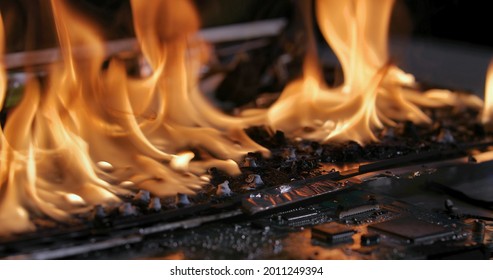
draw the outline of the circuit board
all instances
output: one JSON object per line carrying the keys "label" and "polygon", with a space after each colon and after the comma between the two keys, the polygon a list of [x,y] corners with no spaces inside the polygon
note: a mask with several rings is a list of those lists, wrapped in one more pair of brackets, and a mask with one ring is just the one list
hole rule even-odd
{"label": "circuit board", "polygon": [[150,236],[144,243],[129,244],[125,247],[79,255],[78,258],[132,258],[136,257],[174,259],[487,259],[491,258],[493,232],[487,221],[478,219],[455,217],[446,211],[431,211],[385,196],[365,190],[364,185],[354,186],[334,194],[322,202],[305,205],[258,217],[240,216],[208,224],[192,229],[181,229]]}
{"label": "circuit board", "polygon": [[[427,211],[411,205],[359,189],[353,189],[333,196],[330,200],[308,206],[298,207],[256,219],[245,221],[232,220],[227,223],[211,224],[192,230],[182,230],[164,234],[155,239],[155,256],[174,258],[207,259],[427,259],[486,259],[491,257],[491,251],[484,242],[485,227],[478,226],[479,221],[454,219],[447,215]],[[487,231],[487,235],[491,238],[493,232]],[[136,247],[128,253],[133,254]]]}
{"label": "circuit board", "polygon": [[[464,191],[459,174],[467,174],[464,178],[469,184],[474,184],[473,177],[484,185],[488,184],[489,172],[493,166],[491,161],[478,164],[472,161],[442,166],[414,166],[396,171],[389,169],[369,173],[361,177],[355,171],[333,172],[317,177],[259,190],[211,204],[184,205],[176,209],[136,216],[114,217],[109,216],[98,222],[97,216],[90,227],[24,238],[0,244],[0,256],[13,259],[491,259],[493,251],[493,213],[485,199],[479,207],[456,196],[443,193],[436,193],[437,188],[442,192],[446,185],[456,182],[459,189]],[[489,188],[481,187],[482,193],[489,194]]]}

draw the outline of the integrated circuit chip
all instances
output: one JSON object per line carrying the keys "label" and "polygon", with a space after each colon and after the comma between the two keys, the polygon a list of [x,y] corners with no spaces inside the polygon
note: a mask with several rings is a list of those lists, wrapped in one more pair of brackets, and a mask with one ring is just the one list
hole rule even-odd
{"label": "integrated circuit chip", "polygon": [[361,236],[361,245],[364,246],[370,246],[378,244],[380,241],[380,236],[377,234],[364,234],[362,235]]}
{"label": "integrated circuit chip", "polygon": [[398,236],[407,240],[412,243],[422,243],[431,242],[436,240],[454,235],[454,231],[445,227],[435,224],[420,220],[414,217],[404,217],[376,224],[369,226],[370,228],[378,230],[392,234]]}
{"label": "integrated circuit chip", "polygon": [[326,224],[320,225],[313,227],[311,231],[312,233],[312,238],[322,241],[330,243],[340,243],[345,242],[352,241],[352,236],[354,235],[355,231],[352,229],[336,223]]}
{"label": "integrated circuit chip", "polygon": [[369,205],[362,205],[346,209],[342,209],[338,211],[339,220],[340,219],[342,219],[361,214],[376,211],[380,209],[379,205],[375,204],[371,204]]}

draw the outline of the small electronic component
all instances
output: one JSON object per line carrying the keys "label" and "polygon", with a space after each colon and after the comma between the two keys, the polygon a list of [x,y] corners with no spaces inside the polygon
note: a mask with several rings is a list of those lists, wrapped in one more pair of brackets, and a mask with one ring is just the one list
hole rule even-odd
{"label": "small electronic component", "polygon": [[361,245],[364,246],[370,246],[378,244],[380,241],[380,235],[372,233],[368,233],[370,234],[363,234],[361,237]]}
{"label": "small electronic component", "polygon": [[369,226],[370,228],[389,233],[405,239],[411,243],[422,243],[431,242],[436,240],[454,235],[454,231],[445,227],[435,224],[420,220],[414,217],[408,216],[406,217],[400,218],[376,224]]}
{"label": "small electronic component", "polygon": [[335,223],[331,223],[327,224],[324,224],[313,227],[311,231],[313,239],[316,239],[324,242],[333,243],[343,243],[347,242],[352,241],[352,237],[355,232],[354,230],[345,226]]}
{"label": "small electronic component", "polygon": [[307,180],[304,182],[294,182],[271,189],[266,189],[251,195],[242,201],[243,209],[250,214],[256,214],[267,211],[272,210],[276,208],[287,207],[294,204],[318,199],[324,196],[329,195],[348,188],[347,184],[343,184],[330,180],[333,175],[331,173],[318,177],[317,180]]}
{"label": "small electronic component", "polygon": [[342,209],[338,211],[339,220],[340,219],[342,219],[357,215],[363,214],[364,213],[373,212],[379,210],[380,208],[378,204],[371,204],[367,205],[363,205],[354,207],[347,209]]}

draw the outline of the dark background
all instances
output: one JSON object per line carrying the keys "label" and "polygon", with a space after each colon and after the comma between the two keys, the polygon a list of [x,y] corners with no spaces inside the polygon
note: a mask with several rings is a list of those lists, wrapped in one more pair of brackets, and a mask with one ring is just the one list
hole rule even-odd
{"label": "dark background", "polygon": [[458,0],[442,0],[424,1],[406,0],[405,3],[411,15],[413,23],[413,34],[417,36],[445,39],[486,46],[493,46],[493,25],[491,21],[493,11],[491,1],[482,1],[474,0],[470,1]]}

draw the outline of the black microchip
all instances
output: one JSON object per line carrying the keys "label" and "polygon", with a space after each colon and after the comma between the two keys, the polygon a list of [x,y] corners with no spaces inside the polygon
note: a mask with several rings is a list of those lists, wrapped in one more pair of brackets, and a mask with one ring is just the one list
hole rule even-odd
{"label": "black microchip", "polygon": [[370,226],[371,228],[386,232],[406,239],[410,242],[415,243],[431,242],[439,239],[453,235],[454,233],[452,230],[439,225],[420,220],[416,218],[412,217],[404,217],[376,224]]}
{"label": "black microchip", "polygon": [[365,234],[361,236],[361,245],[364,246],[370,246],[378,244],[380,241],[380,235],[376,234],[371,234],[371,233],[369,234]]}
{"label": "black microchip", "polygon": [[312,235],[312,238],[322,241],[332,243],[340,243],[345,242],[352,241],[352,236],[354,235],[355,231],[352,229],[336,223],[326,224],[320,225],[313,227],[311,231]]}
{"label": "black microchip", "polygon": [[351,216],[359,215],[365,213],[372,212],[380,209],[379,205],[375,204],[372,204],[368,205],[363,205],[357,206],[347,209],[340,209],[338,212],[339,219],[342,219],[347,218]]}

